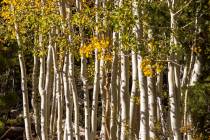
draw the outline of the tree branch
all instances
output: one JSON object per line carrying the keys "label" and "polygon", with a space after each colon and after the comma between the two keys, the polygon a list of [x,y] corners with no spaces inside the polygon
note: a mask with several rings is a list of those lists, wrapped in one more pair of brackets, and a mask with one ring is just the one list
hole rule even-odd
{"label": "tree branch", "polygon": [[174,64],[179,67],[181,67],[183,66],[177,63],[177,62],[170,60],[154,60],[157,62],[169,62]]}
{"label": "tree branch", "polygon": [[189,2],[176,12],[174,15],[177,15],[179,13],[185,8],[193,1],[191,0]]}

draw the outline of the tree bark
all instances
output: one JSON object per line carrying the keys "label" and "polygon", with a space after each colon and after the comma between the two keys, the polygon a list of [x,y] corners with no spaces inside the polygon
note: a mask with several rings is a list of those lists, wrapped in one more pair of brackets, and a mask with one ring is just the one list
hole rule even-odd
{"label": "tree bark", "polygon": [[65,127],[65,131],[64,140],[73,140],[73,136],[72,119],[72,102],[71,104],[72,98],[72,94],[69,92],[71,91],[70,86],[69,87],[70,82],[68,78],[69,78],[69,58],[68,54],[70,53],[66,52],[65,53],[65,57],[63,70],[63,74],[64,88],[65,102],[66,106],[66,110]]}
{"label": "tree bark", "polygon": [[148,140],[149,138],[149,130],[148,126],[149,128],[148,111],[148,95],[146,87],[147,87],[147,80],[143,73],[142,69],[141,68],[142,58],[138,53],[137,61],[138,59],[138,75],[139,81],[140,97],[140,124],[139,139],[144,140]]}
{"label": "tree bark", "polygon": [[41,132],[40,117],[40,110],[39,106],[40,106],[39,100],[38,97],[39,99],[38,83],[38,70],[39,64],[38,57],[35,55],[33,56],[34,58],[33,72],[32,77],[32,97],[31,101],[33,110],[33,115],[35,127],[35,130],[39,140],[40,138],[41,140]]}
{"label": "tree bark", "polygon": [[[29,108],[28,93],[27,80],[26,67],[23,52],[22,53],[23,46],[20,35],[19,34],[19,30],[18,25],[16,21],[16,20],[14,22],[15,33],[18,46],[20,50],[18,51],[18,55],[20,67],[21,73],[21,87],[23,99],[23,113],[25,129],[26,139],[28,140],[32,140],[31,123],[29,112]],[[14,12],[14,8],[12,4],[11,7],[11,11]],[[15,20],[17,15],[13,15]]]}

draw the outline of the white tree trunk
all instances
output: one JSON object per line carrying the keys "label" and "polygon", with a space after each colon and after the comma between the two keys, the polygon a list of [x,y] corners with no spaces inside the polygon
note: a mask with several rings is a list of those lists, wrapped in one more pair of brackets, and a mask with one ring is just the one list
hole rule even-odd
{"label": "white tree trunk", "polygon": [[67,52],[66,51],[65,57],[63,70],[63,74],[64,88],[65,102],[66,108],[66,112],[65,127],[65,131],[64,140],[73,140],[73,136],[72,121],[72,94],[70,92],[71,90],[69,86],[70,82],[68,78],[69,78],[69,57]]}
{"label": "white tree trunk", "polygon": [[128,138],[129,130],[128,126],[129,110],[129,87],[128,70],[128,56],[127,58],[126,53],[121,50],[121,76],[120,87],[121,85],[120,92],[120,99],[122,112],[121,113],[121,134],[120,139],[123,140],[127,140]]}
{"label": "white tree trunk", "polygon": [[74,117],[75,133],[75,139],[78,140],[80,139],[79,124],[79,108],[77,90],[74,75],[75,77],[74,72],[74,57],[72,53],[70,53],[69,56],[69,73],[70,85],[73,96],[74,110]]}
{"label": "white tree trunk", "polygon": [[81,58],[81,77],[83,84],[84,100],[85,117],[85,140],[90,140],[90,116],[89,101],[89,92],[87,86],[87,72],[86,59],[83,55]]}
{"label": "white tree trunk", "polygon": [[[21,87],[23,99],[23,116],[24,120],[25,128],[26,139],[28,140],[32,140],[31,125],[30,117],[29,113],[29,109],[28,92],[27,83],[26,68],[24,58],[22,52],[19,52],[18,54],[20,67],[21,73]],[[19,46],[20,48],[20,45]]]}
{"label": "white tree trunk", "polygon": [[[111,76],[111,85],[110,89],[111,99],[111,107],[110,124],[110,140],[117,140],[117,105],[118,107],[117,98],[117,82],[116,78],[117,79],[118,63],[118,58],[116,50],[114,52],[113,62],[112,60]],[[115,46],[116,37],[116,33],[113,33],[113,46]]]}
{"label": "white tree trunk", "polygon": [[[57,111],[57,106],[56,91],[56,76],[54,76],[53,85],[53,93],[52,100],[52,104],[51,104],[52,106],[50,112],[51,110],[50,115],[50,123],[49,134],[49,138],[52,139],[53,139],[53,138],[55,134],[54,127],[55,129],[55,123],[54,123],[57,118],[56,115],[57,117],[56,109]],[[56,73],[54,70],[54,75],[56,75]]]}
{"label": "white tree trunk", "polygon": [[[99,86],[99,69],[100,65],[98,55],[98,49],[95,49],[95,65],[94,78],[93,93],[92,104],[91,121],[91,140],[95,140],[96,135],[97,123],[97,118],[98,102]],[[99,6],[99,1],[97,0],[95,0],[95,7],[98,8]],[[96,29],[95,34],[97,38],[98,36],[98,28],[96,25]],[[95,15],[96,23],[98,23],[98,14],[96,11],[96,17]]]}
{"label": "white tree trunk", "polygon": [[155,124],[157,121],[157,104],[156,100],[155,85],[155,81],[154,77],[147,77],[147,81],[148,93],[148,101],[149,117],[149,134],[151,139],[156,139],[155,128]]}
{"label": "white tree trunk", "polygon": [[49,125],[50,121],[49,123],[50,119],[49,120],[50,116],[50,107],[51,105],[50,98],[52,95],[52,90],[53,92],[52,88],[53,84],[52,66],[53,62],[52,55],[52,50],[51,41],[50,44],[48,47],[48,54],[46,64],[47,62],[46,66],[47,65],[46,69],[46,73],[45,88],[46,93],[44,94],[46,94],[45,97],[47,99],[44,99],[46,107],[45,106],[46,111],[45,109],[46,117],[45,115],[46,125],[46,129],[47,133],[46,134],[48,140]]}
{"label": "white tree trunk", "polygon": [[135,129],[136,129],[134,124],[135,118],[135,110],[136,106],[137,90],[137,83],[138,83],[137,79],[138,81],[137,76],[137,54],[133,49],[132,51],[132,60],[131,58],[132,64],[132,83],[130,104],[129,122],[129,139],[134,139],[134,135]]}
{"label": "white tree trunk", "polygon": [[98,52],[96,48],[95,53],[95,65],[94,80],[93,92],[92,107],[91,122],[91,139],[94,140],[95,140],[96,135],[97,123],[97,115],[98,101],[99,85],[99,67]]}
{"label": "white tree trunk", "polygon": [[63,97],[62,92],[62,74],[61,72],[57,72],[56,77],[57,84],[56,85],[56,92],[57,98],[58,110],[57,115],[58,113],[57,122],[57,138],[58,140],[62,140],[63,138],[63,133],[62,124],[63,114],[62,105],[63,107],[62,102],[63,104],[62,99],[62,95]]}
{"label": "white tree trunk", "polygon": [[[15,20],[14,22],[14,25],[16,38],[19,49],[20,47],[20,52],[19,50],[18,55],[19,61],[21,73],[21,87],[23,99],[23,113],[25,129],[26,139],[28,140],[32,140],[31,125],[30,117],[29,112],[29,108],[28,93],[27,80],[26,67],[23,53],[21,49],[23,49],[22,46],[23,48],[21,41],[21,37],[20,39],[18,25]],[[11,11],[14,12],[14,8],[12,4],[11,7]],[[15,19],[16,19],[16,15],[13,15]]]}
{"label": "white tree trunk", "polygon": [[106,113],[106,97],[107,95],[105,91],[105,73],[104,66],[104,62],[103,57],[101,61],[100,59],[100,92],[101,96],[102,108],[102,113],[101,128],[101,132],[100,136],[102,140],[107,140],[106,125],[106,116],[107,118]]}
{"label": "white tree trunk", "polygon": [[39,83],[39,91],[41,98],[41,132],[42,140],[46,140],[47,138],[47,132],[46,117],[47,116],[46,112],[47,114],[46,109],[46,92],[44,88],[44,84],[45,72],[45,57],[41,57],[40,60],[40,68]]}
{"label": "white tree trunk", "polygon": [[[173,52],[169,57],[168,60],[169,60],[168,65],[168,76],[169,94],[169,98],[170,114],[171,130],[172,128],[173,136],[174,140],[180,140],[181,138],[180,129],[180,125],[179,121],[180,121],[179,115],[179,111],[178,107],[179,101],[180,98],[177,96],[180,96],[180,91],[177,90],[179,87],[177,80],[181,80],[178,77],[177,73],[177,69],[171,61],[175,61],[176,60],[175,55]],[[170,43],[171,49],[175,46],[179,45],[177,43],[177,41],[175,36],[176,28],[176,16],[174,13],[174,9],[176,5],[176,2],[174,1],[170,1],[169,5],[170,15],[170,21],[172,33],[171,34]]]}
{"label": "white tree trunk", "polygon": [[139,81],[140,97],[140,124],[139,139],[142,140],[148,140],[149,138],[149,129],[148,126],[149,128],[148,120],[149,122],[148,117],[148,99],[147,86],[147,82],[146,77],[145,77],[141,68],[142,58],[139,54],[137,58],[138,62],[138,73]]}

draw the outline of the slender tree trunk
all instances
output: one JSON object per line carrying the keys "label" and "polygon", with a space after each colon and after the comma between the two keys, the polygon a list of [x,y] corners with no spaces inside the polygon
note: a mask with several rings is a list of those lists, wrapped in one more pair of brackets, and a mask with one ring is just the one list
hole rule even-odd
{"label": "slender tree trunk", "polygon": [[156,139],[155,129],[155,125],[157,121],[157,105],[156,100],[155,85],[155,81],[154,77],[147,77],[148,89],[148,98],[149,114],[149,128],[150,126],[149,133],[150,137],[152,140]]}
{"label": "slender tree trunk", "polygon": [[134,126],[135,114],[136,103],[137,93],[137,83],[138,83],[137,79],[138,81],[137,76],[137,54],[133,49],[132,51],[132,60],[131,58],[132,64],[132,85],[131,92],[130,107],[129,122],[129,139],[134,139],[135,125]]}
{"label": "slender tree trunk", "polygon": [[[114,52],[113,62],[112,60],[111,76],[111,85],[110,89],[111,95],[111,108],[110,125],[110,140],[117,140],[117,105],[118,107],[117,100],[117,82],[116,78],[117,80],[118,62],[118,58],[116,50]],[[113,33],[113,45],[115,46],[116,37],[116,33]]]}
{"label": "slender tree trunk", "polygon": [[[173,134],[173,136],[174,140],[180,140],[181,138],[180,132],[179,117],[178,103],[180,98],[178,96],[181,94],[179,93],[178,93],[176,85],[177,84],[176,81],[177,77],[176,73],[176,69],[174,65],[174,64],[171,63],[173,62],[169,62],[168,65],[168,76],[169,92],[169,96],[170,114],[170,118],[171,126]],[[170,9],[171,23],[171,28],[173,32],[171,33],[171,37],[170,44],[172,48],[175,44],[175,46],[177,45],[177,41],[175,35],[176,24],[175,17],[176,19],[174,12],[173,14],[173,9]],[[169,55],[169,61],[175,61],[175,54],[172,53],[170,57]],[[171,6],[174,7],[174,6],[175,5]]]}
{"label": "slender tree trunk", "polygon": [[[98,49],[95,49],[95,68],[94,77],[93,94],[92,106],[91,123],[91,139],[94,140],[95,140],[96,135],[97,123],[97,115],[98,105],[98,101],[99,85],[99,69],[100,65],[98,55]],[[99,1],[97,0],[95,0],[95,5],[97,9],[99,6]],[[97,38],[98,36],[98,28],[96,25],[96,29],[95,34]],[[95,15],[96,21],[97,24],[98,22],[98,14],[96,11],[96,17]]]}
{"label": "slender tree trunk", "polygon": [[142,69],[141,68],[142,58],[139,54],[137,58],[138,62],[138,73],[139,81],[140,97],[140,124],[139,139],[142,140],[148,140],[149,138],[149,131],[148,126],[149,128],[148,111],[148,95],[146,87],[147,87],[147,80],[143,73]]}
{"label": "slender tree trunk", "polygon": [[121,120],[122,118],[121,123],[121,140],[127,140],[128,138],[128,126],[129,110],[129,89],[128,85],[129,87],[128,70],[128,56],[127,58],[125,51],[124,53],[122,49],[121,52],[121,79],[120,86],[121,84],[120,92],[121,108],[122,109],[121,116]]}
{"label": "slender tree trunk", "polygon": [[66,108],[66,112],[65,127],[65,131],[64,140],[73,140],[73,136],[72,121],[72,106],[71,108],[72,104],[71,102],[72,100],[72,96],[70,92],[69,82],[70,82],[68,78],[69,78],[69,59],[68,52],[66,52],[65,57],[63,70],[63,74],[64,88],[65,102]]}
{"label": "slender tree trunk", "polygon": [[160,122],[162,134],[166,137],[167,137],[166,131],[166,127],[165,122],[166,122],[164,118],[164,107],[162,101],[163,91],[162,87],[163,89],[163,74],[162,72],[158,74],[157,77],[157,81],[156,83],[157,87],[156,85],[157,89],[156,87],[157,99],[157,106],[159,115],[160,116],[156,117],[160,119],[158,121]]}
{"label": "slender tree trunk", "polygon": [[95,140],[96,135],[97,123],[97,115],[98,101],[99,85],[99,64],[98,55],[98,51],[96,48],[95,53],[95,70],[94,79],[93,94],[92,107],[91,122],[91,136],[92,140]]}
{"label": "slender tree trunk", "polygon": [[[53,138],[55,134],[54,128],[55,128],[54,124],[54,120],[56,120],[56,113],[57,115],[56,111],[57,107],[57,103],[55,102],[57,102],[56,95],[56,76],[54,76],[53,85],[53,91],[52,102],[51,106],[52,104],[50,115],[50,123],[49,134],[49,138],[52,139],[53,139]],[[56,73],[54,70],[54,75],[56,75]]]}
{"label": "slender tree trunk", "polygon": [[38,83],[38,66],[39,68],[38,58],[35,54],[34,57],[34,64],[33,68],[32,81],[32,97],[31,101],[33,109],[33,115],[35,127],[35,130],[39,140],[40,138],[41,140],[41,128],[40,121],[39,104],[40,106],[39,99]]}
{"label": "slender tree trunk", "polygon": [[[121,83],[120,85],[121,79],[121,73],[120,64],[118,64],[117,80],[117,140],[120,140],[121,132],[121,126],[122,128],[121,123],[121,114],[122,110],[121,105]],[[120,62],[120,59],[119,60]]]}
{"label": "slender tree trunk", "polygon": [[46,94],[45,97],[47,99],[44,99],[46,103],[45,102],[46,108],[45,106],[46,112],[45,110],[46,116],[45,115],[46,125],[46,129],[47,133],[46,134],[48,140],[49,135],[48,137],[49,129],[49,122],[50,124],[49,119],[50,121],[49,117],[50,118],[49,114],[50,116],[50,108],[51,102],[50,104],[50,99],[52,92],[53,80],[52,82],[53,78],[52,80],[53,77],[52,72],[52,63],[53,65],[52,60],[53,60],[52,57],[52,53],[51,38],[50,41],[50,45],[48,47],[48,54],[46,64],[47,62],[46,73],[45,88],[46,93],[44,94]]}
{"label": "slender tree trunk", "polygon": [[[21,73],[21,87],[23,99],[23,113],[25,129],[26,139],[28,140],[32,140],[31,123],[29,112],[29,108],[28,93],[27,80],[26,67],[24,57],[22,50],[23,48],[21,47],[23,47],[21,42],[22,42],[20,37],[19,34],[19,30],[18,25],[15,20],[14,23],[14,25],[16,38],[19,49],[20,47],[20,52],[19,50],[18,55],[19,61]],[[11,7],[11,11],[14,12],[14,8],[12,4]],[[16,19],[16,15],[13,15],[15,19]]]}
{"label": "slender tree trunk", "polygon": [[89,109],[90,111],[89,106],[89,92],[87,86],[87,79],[86,75],[87,71],[86,64],[86,59],[83,55],[81,58],[81,77],[83,84],[84,100],[85,117],[85,140],[90,140],[90,114]]}
{"label": "slender tree trunk", "polygon": [[104,64],[104,60],[100,60],[100,90],[102,105],[102,118],[101,122],[102,120],[101,125],[101,138],[102,140],[106,140],[108,139],[106,131],[106,116],[107,118],[106,113],[106,102],[107,94],[105,92],[105,77]]}
{"label": "slender tree trunk", "polygon": [[[149,117],[149,138],[153,139],[152,140],[156,139],[155,129],[155,125],[157,121],[157,102],[156,98],[155,83],[155,78],[153,74],[152,76],[148,77],[147,78],[147,86],[148,90],[147,88],[148,94],[148,101]],[[148,31],[148,40],[151,41],[152,39],[152,29],[149,28]],[[151,52],[150,48],[149,47],[149,52]],[[154,74],[154,69],[153,72]]]}
{"label": "slender tree trunk", "polygon": [[41,57],[40,60],[40,68],[39,83],[39,91],[41,98],[41,128],[42,136],[42,140],[46,140],[47,138],[47,131],[46,118],[47,116],[46,112],[47,114],[46,109],[46,92],[44,88],[44,84],[45,72],[45,57]]}
{"label": "slender tree trunk", "polygon": [[75,77],[74,70],[74,57],[72,53],[70,53],[69,56],[69,74],[71,89],[73,95],[74,109],[74,118],[75,132],[75,136],[76,140],[79,140],[80,139],[79,124],[79,108],[77,90],[74,75]]}
{"label": "slender tree trunk", "polygon": [[57,122],[57,138],[58,140],[62,140],[63,133],[62,124],[63,115],[61,114],[63,114],[62,110],[63,112],[62,107],[62,80],[61,82],[62,78],[62,73],[58,71],[56,75],[56,82],[57,80],[56,88],[57,102],[58,106],[58,110],[57,115],[58,113]]}
{"label": "slender tree trunk", "polygon": [[29,108],[28,93],[27,83],[26,74],[26,68],[24,58],[22,52],[19,52],[18,54],[20,67],[21,73],[21,87],[23,98],[23,113],[25,128],[26,139],[28,140],[32,140],[31,125],[30,117],[29,112]]}

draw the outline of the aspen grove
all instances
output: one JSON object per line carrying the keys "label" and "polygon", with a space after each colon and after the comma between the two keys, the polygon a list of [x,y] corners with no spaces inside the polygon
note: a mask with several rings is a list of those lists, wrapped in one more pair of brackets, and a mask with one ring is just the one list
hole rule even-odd
{"label": "aspen grove", "polygon": [[[199,81],[205,79],[205,74],[210,71],[209,55],[210,25],[209,18],[210,8],[210,1],[206,0],[81,0],[1,0],[1,16],[8,38],[15,41],[18,47],[17,55],[19,61],[22,98],[22,105],[24,125],[24,138],[30,140],[107,140],[201,140],[203,136],[197,130],[195,105],[200,103],[193,98],[197,96],[195,87],[199,87]],[[210,97],[210,88],[207,88],[208,98]]]}

